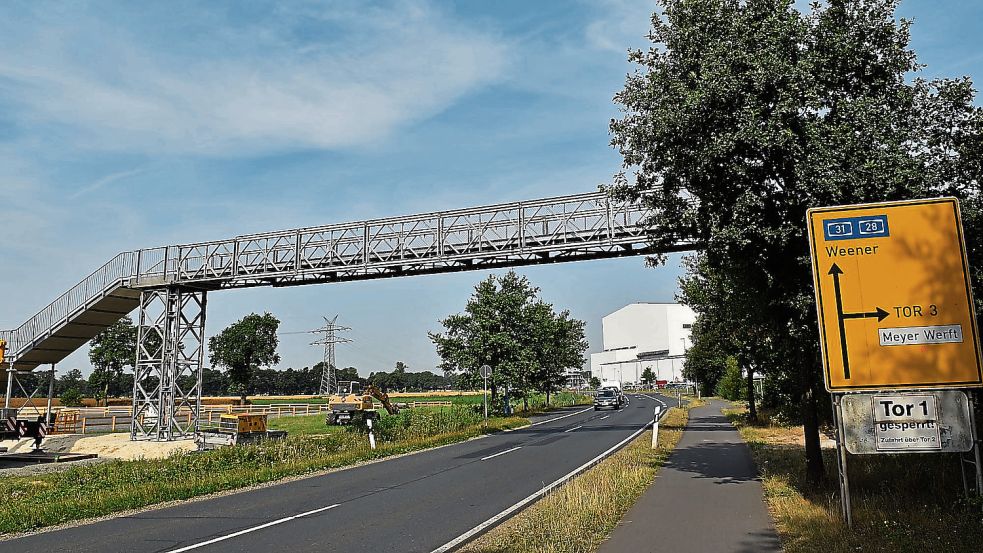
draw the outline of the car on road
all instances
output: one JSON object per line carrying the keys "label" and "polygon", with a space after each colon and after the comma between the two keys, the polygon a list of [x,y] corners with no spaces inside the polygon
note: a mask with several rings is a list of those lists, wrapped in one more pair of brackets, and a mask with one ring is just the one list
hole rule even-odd
{"label": "car on road", "polygon": [[624,397],[617,388],[601,388],[595,393],[594,400],[594,409],[599,410],[603,408],[609,408],[617,410],[621,408],[624,402]]}

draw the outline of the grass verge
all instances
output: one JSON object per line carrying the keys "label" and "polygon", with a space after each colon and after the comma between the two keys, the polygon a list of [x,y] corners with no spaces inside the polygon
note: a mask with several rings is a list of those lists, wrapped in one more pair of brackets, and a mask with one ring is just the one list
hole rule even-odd
{"label": "grass verge", "polygon": [[[366,437],[354,431],[338,431],[316,436],[292,436],[285,440],[190,454],[177,454],[161,460],[114,461],[95,465],[79,466],[58,473],[0,479],[0,535],[27,531],[58,524],[239,488],[327,469],[343,467],[366,461],[457,442],[488,433],[527,425],[529,420],[517,417],[489,419],[488,424],[444,420],[445,426],[439,427],[433,418],[421,417],[404,426],[403,420],[393,421],[392,426],[399,429],[397,438],[391,441],[382,440],[376,450],[369,449]],[[421,428],[413,423],[429,425]]]}
{"label": "grass verge", "polygon": [[471,553],[594,552],[625,514],[654,480],[656,473],[678,441],[687,422],[687,410],[672,408],[660,424],[658,449],[651,449],[651,431],[645,432],[621,450],[547,495],[533,505],[464,547],[461,551]]}
{"label": "grass verge", "polygon": [[805,462],[802,427],[771,424],[766,413],[761,414],[759,423],[751,424],[746,420],[744,407],[724,411],[738,428],[751,450],[762,477],[767,502],[787,553],[827,553],[845,551],[889,551],[896,553],[953,552],[980,552],[983,541],[983,519],[979,500],[967,501],[963,498],[962,484],[957,458],[952,455],[928,454],[850,456],[848,460],[853,508],[854,528],[849,530],[840,518],[835,450],[823,450],[827,477],[824,484],[817,488],[808,485],[805,479]]}
{"label": "grass verge", "polygon": [[268,424],[269,429],[274,430],[283,430],[287,431],[289,436],[316,435],[328,434],[343,431],[345,427],[337,426],[328,426],[326,423],[326,414],[309,415],[286,416],[269,419]]}

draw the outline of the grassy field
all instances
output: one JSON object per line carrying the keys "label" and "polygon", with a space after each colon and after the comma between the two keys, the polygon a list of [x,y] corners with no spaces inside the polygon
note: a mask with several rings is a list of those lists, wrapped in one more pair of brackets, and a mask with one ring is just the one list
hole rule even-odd
{"label": "grassy field", "polygon": [[751,426],[744,418],[745,408],[736,408],[725,412],[738,427],[750,447],[763,479],[766,499],[787,553],[830,553],[844,551],[890,551],[894,553],[954,552],[978,552],[983,550],[983,518],[980,500],[964,500],[958,461],[955,456],[934,454],[849,456],[849,462],[854,528],[849,530],[841,521],[834,449],[824,450],[827,482],[819,488],[812,488],[804,481],[805,465],[801,426],[788,427],[770,424],[765,413],[761,423]]}
{"label": "grassy field", "polygon": [[[458,394],[456,395],[410,395],[406,396],[392,395],[391,400],[395,403],[430,402],[451,402],[456,405],[481,405],[484,397],[480,394]],[[578,404],[585,404],[591,402],[587,396],[566,392],[561,392],[550,396],[550,407],[560,407]],[[540,409],[545,407],[545,394],[534,394],[529,399],[530,409]],[[302,399],[290,399],[288,403],[299,403],[322,404],[327,403],[327,398],[304,398]],[[254,405],[267,405],[277,403],[286,403],[287,401],[280,399],[274,399],[252,398],[250,402]],[[512,402],[514,409],[521,409],[523,404],[522,400],[516,400]]]}
{"label": "grassy field", "polygon": [[460,550],[470,553],[583,553],[594,552],[653,481],[657,472],[678,441],[687,422],[687,410],[672,408],[660,424],[659,448],[651,449],[651,431],[645,432],[623,449],[549,494],[533,505]]}
{"label": "grassy field", "polygon": [[[379,448],[370,450],[366,436],[349,427],[328,429],[320,416],[318,422],[294,421],[316,417],[278,418],[277,424],[295,425],[296,434],[284,440],[247,446],[231,447],[200,453],[180,454],[161,460],[115,461],[100,464],[74,467],[62,472],[24,477],[0,478],[0,534],[21,532],[81,519],[268,482],[285,477],[352,465],[356,463],[460,441],[483,434],[529,424],[527,419],[515,417],[490,419],[486,425],[468,413],[457,419],[446,410],[443,416],[438,418],[414,411],[382,419],[380,426],[389,430],[379,434]],[[319,435],[303,435],[316,427]]]}
{"label": "grassy field", "polygon": [[337,426],[328,426],[326,423],[326,414],[318,414],[316,415],[305,415],[278,417],[269,419],[268,424],[268,428],[272,430],[284,430],[288,432],[288,436],[313,435],[319,435],[333,433],[343,430],[343,427]]}

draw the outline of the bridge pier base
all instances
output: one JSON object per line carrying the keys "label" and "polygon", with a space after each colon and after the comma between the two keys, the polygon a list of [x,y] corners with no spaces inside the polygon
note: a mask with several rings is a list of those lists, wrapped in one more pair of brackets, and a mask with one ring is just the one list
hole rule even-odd
{"label": "bridge pier base", "polygon": [[138,322],[137,352],[134,378],[133,413],[131,428],[131,440],[169,441],[193,438],[198,430],[201,401],[201,388],[205,341],[206,291],[171,286],[166,288],[148,289],[141,293]]}

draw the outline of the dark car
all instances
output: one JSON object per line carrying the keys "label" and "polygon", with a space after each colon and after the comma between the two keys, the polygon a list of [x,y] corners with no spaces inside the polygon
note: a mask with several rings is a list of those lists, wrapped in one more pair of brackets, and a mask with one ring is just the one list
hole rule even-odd
{"label": "dark car", "polygon": [[594,398],[594,409],[599,410],[603,408],[620,409],[623,401],[623,397],[616,388],[604,388],[597,391]]}

